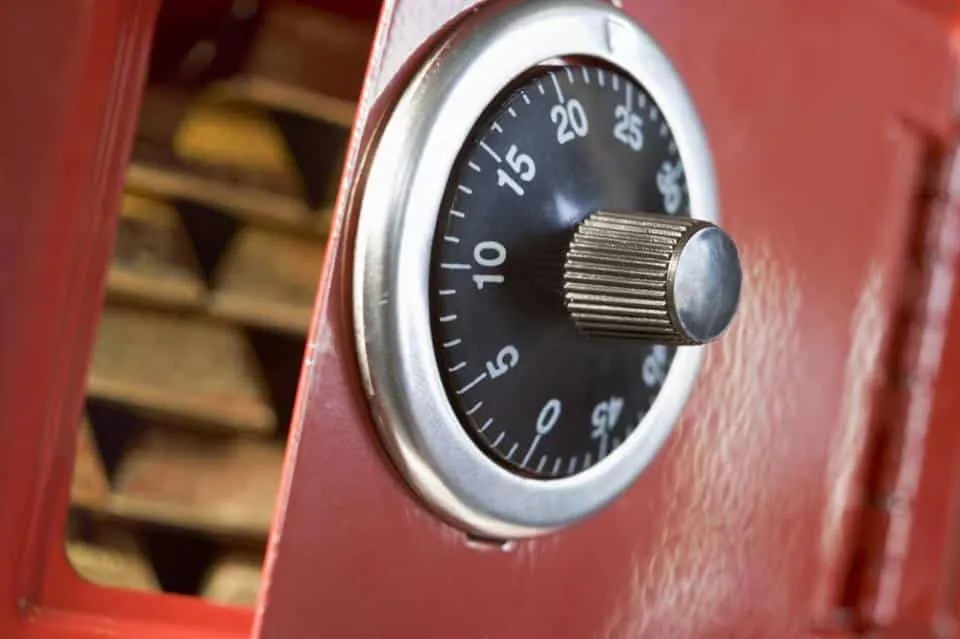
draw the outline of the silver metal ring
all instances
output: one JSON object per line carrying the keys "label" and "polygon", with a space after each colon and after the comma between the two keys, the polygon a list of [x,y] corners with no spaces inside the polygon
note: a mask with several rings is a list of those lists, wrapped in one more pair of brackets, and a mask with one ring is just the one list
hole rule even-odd
{"label": "silver metal ring", "polygon": [[603,61],[634,77],[652,96],[672,128],[685,169],[690,200],[695,217],[717,222],[718,209],[711,158],[698,116],[680,78],[656,42],[626,16],[611,6],[587,0],[562,0],[487,7],[463,21],[426,61],[400,98],[383,127],[369,165],[364,191],[352,200],[360,203],[353,272],[353,306],[359,363],[375,421],[391,457],[417,493],[447,520],[480,536],[505,539],[538,534],[573,522],[603,507],[628,487],[658,452],[681,413],[703,360],[700,346],[679,349],[657,399],[634,432],[616,451],[587,471],[564,479],[540,480],[514,474],[490,459],[471,439],[457,417],[443,387],[432,340],[428,290],[432,241],[448,177],[470,132],[489,104],[518,77],[542,62],[559,57],[575,56]]}

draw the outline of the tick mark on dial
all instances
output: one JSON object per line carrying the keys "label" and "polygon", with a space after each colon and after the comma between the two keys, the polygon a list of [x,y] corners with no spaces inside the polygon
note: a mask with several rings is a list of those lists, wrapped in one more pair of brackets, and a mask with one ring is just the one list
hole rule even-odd
{"label": "tick mark on dial", "polygon": [[494,420],[493,418],[488,418],[484,423],[478,430],[478,432],[482,433],[486,430],[493,424]]}
{"label": "tick mark on dial", "polygon": [[455,289],[442,289],[437,292],[441,296],[449,296],[457,294]]}
{"label": "tick mark on dial", "polygon": [[492,444],[496,448],[502,441],[505,437],[505,431],[501,431],[501,432]]}
{"label": "tick mark on dial", "polygon": [[488,145],[484,142],[480,140],[479,144],[483,150],[495,160],[498,164],[502,162],[501,157]]}
{"label": "tick mark on dial", "polygon": [[668,133],[668,129],[666,125],[665,124],[661,124],[659,131],[659,132],[662,137],[666,137]]}
{"label": "tick mark on dial", "polygon": [[439,319],[440,322],[445,323],[456,321],[458,316],[455,314],[451,314],[449,315],[441,316]]}
{"label": "tick mark on dial", "polygon": [[512,116],[510,117],[516,118],[517,116],[516,111],[511,107],[508,108],[508,113]]}
{"label": "tick mark on dial", "polygon": [[619,79],[618,75],[614,74],[612,74],[612,87],[615,93],[619,91]]}
{"label": "tick mark on dial", "polygon": [[591,453],[587,452],[585,456],[584,467],[585,468],[589,468],[592,464],[592,457]]}
{"label": "tick mark on dial", "polygon": [[534,438],[522,462],[522,466],[526,466],[532,456],[538,445],[542,435],[537,434]]}
{"label": "tick mark on dial", "polygon": [[540,83],[538,80],[537,85],[538,89],[541,95],[545,94],[545,90],[543,85],[541,81]]}
{"label": "tick mark on dial", "polygon": [[453,236],[444,236],[444,241],[449,243],[458,244],[461,240],[457,237]]}
{"label": "tick mark on dial", "polygon": [[448,369],[449,372],[456,372],[466,367],[467,363],[465,361],[459,363]]}
{"label": "tick mark on dial", "polygon": [[561,466],[562,460],[562,458],[558,456],[556,459],[551,472],[552,475],[556,476],[559,472]]}
{"label": "tick mark on dial", "polygon": [[546,455],[542,455],[536,468],[536,472],[542,472],[543,468],[544,467],[547,460],[547,456]]}
{"label": "tick mark on dial", "polygon": [[[487,378],[487,373],[484,372],[465,386],[457,391],[458,396],[464,394],[482,382]],[[443,318],[440,319],[443,321]]]}
{"label": "tick mark on dial", "polygon": [[449,212],[451,216],[457,217],[460,218],[465,218],[465,214],[462,212],[457,210],[451,209]]}
{"label": "tick mark on dial", "polygon": [[581,67],[583,79],[584,79],[585,84],[589,85],[590,81],[589,72],[587,67]]}
{"label": "tick mark on dial", "polygon": [[441,268],[447,270],[471,270],[472,268],[471,264],[457,263],[441,263]]}
{"label": "tick mark on dial", "polygon": [[466,194],[471,194],[474,192],[470,188],[463,185],[458,185],[458,189],[462,192]]}
{"label": "tick mark on dial", "polygon": [[653,121],[657,121],[659,117],[659,112],[655,106],[651,106],[649,110],[649,116],[652,122]]}
{"label": "tick mark on dial", "polygon": [[558,102],[562,104],[565,102],[563,93],[559,83],[554,73],[550,73],[549,75],[554,85],[557,94]]}
{"label": "tick mark on dial", "polygon": [[598,82],[601,87],[605,87],[605,77],[602,69],[598,68],[597,70]]}
{"label": "tick mark on dial", "polygon": [[479,401],[472,407],[468,410],[466,412],[467,415],[470,416],[477,412],[483,405],[483,401]]}
{"label": "tick mark on dial", "polygon": [[512,458],[518,447],[518,443],[515,442],[508,452],[507,458],[508,460]]}
{"label": "tick mark on dial", "polygon": [[481,172],[481,167],[474,162],[469,160],[468,165],[469,167],[476,172]]}
{"label": "tick mark on dial", "polygon": [[499,133],[503,132],[502,131],[502,127],[496,122],[495,122],[491,125],[491,129]]}
{"label": "tick mark on dial", "polygon": [[462,343],[462,339],[458,338],[442,343],[443,348],[452,348]]}
{"label": "tick mark on dial", "polygon": [[529,105],[531,103],[530,99],[525,92],[521,92],[522,99],[524,100],[525,104]]}
{"label": "tick mark on dial", "polygon": [[577,457],[571,457],[567,470],[567,474],[569,475],[574,473],[576,469],[577,465]]}
{"label": "tick mark on dial", "polygon": [[572,70],[568,65],[565,69],[565,70],[569,83],[572,84],[575,82],[575,78]]}

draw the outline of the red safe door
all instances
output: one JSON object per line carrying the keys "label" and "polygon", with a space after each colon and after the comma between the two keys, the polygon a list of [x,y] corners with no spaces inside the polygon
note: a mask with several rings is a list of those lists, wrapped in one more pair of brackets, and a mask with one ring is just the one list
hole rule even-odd
{"label": "red safe door", "polygon": [[400,0],[386,5],[370,64],[304,366],[280,509],[268,562],[269,582],[255,631],[264,639],[313,636],[614,637],[800,637],[823,633],[848,637],[880,629],[882,637],[955,636],[956,529],[953,460],[957,414],[949,394],[960,362],[958,319],[950,319],[956,222],[950,176],[956,66],[948,26],[954,7],[905,2],[627,0],[622,7],[659,41],[680,71],[700,112],[713,150],[724,223],[739,245],[745,273],[741,310],[726,339],[710,347],[701,380],[666,448],[628,492],[608,509],[561,532],[501,547],[475,542],[433,516],[407,488],[382,449],[359,381],[350,308],[351,237],[357,213],[348,206],[351,193],[362,188],[360,165],[377,122],[438,33],[474,3],[453,0],[427,3]]}
{"label": "red safe door", "polygon": [[[312,637],[808,637],[957,637],[960,536],[960,323],[954,281],[959,236],[956,143],[956,3],[948,0],[727,0],[624,0],[622,8],[657,39],[680,72],[698,108],[713,152],[724,225],[739,244],[745,275],[741,311],[724,340],[709,347],[701,379],[665,449],[613,506],[560,532],[502,546],[471,540],[427,509],[393,468],[373,425],[357,367],[350,291],[351,243],[357,218],[350,197],[362,190],[362,164],[379,122],[419,62],[451,25],[487,5],[469,0],[392,0],[383,10],[348,156],[303,372],[263,594],[252,632],[265,639]],[[101,0],[84,2],[0,3],[0,138],[0,541],[0,637],[239,637],[249,635],[249,613],[180,598],[93,588],[70,573],[62,548],[72,450],[116,210],[159,4],[154,0]]]}

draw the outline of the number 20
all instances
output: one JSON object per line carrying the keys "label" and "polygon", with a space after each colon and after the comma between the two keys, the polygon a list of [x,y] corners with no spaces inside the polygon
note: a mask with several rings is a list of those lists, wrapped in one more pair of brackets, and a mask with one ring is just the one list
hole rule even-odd
{"label": "number 20", "polygon": [[589,124],[586,113],[581,103],[575,99],[570,99],[564,104],[557,104],[550,110],[550,120],[557,125],[557,140],[559,144],[564,144],[573,140],[578,137],[586,137],[589,130]]}

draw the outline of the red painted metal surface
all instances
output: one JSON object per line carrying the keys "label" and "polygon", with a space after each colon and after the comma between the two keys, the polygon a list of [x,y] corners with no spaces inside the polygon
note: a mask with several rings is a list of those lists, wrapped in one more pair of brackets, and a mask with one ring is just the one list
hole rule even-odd
{"label": "red painted metal surface", "polygon": [[[664,453],[624,498],[603,513],[562,533],[516,544],[510,552],[471,542],[427,512],[393,472],[375,436],[356,372],[347,290],[351,219],[342,196],[307,353],[277,528],[272,540],[270,584],[256,624],[266,639],[323,636],[795,637],[826,632],[845,637],[878,628],[888,637],[958,636],[960,567],[960,399],[960,315],[951,283],[958,240],[958,179],[929,190],[930,157],[954,144],[956,65],[947,27],[959,12],[950,0],[879,0],[869,3],[775,0],[627,0],[624,7],[659,39],[682,72],[699,107],[713,147],[726,224],[741,244],[747,272],[743,310],[727,341],[711,348],[701,386]],[[76,426],[122,181],[158,2],[154,0],[0,2],[0,519],[0,637],[238,638],[250,635],[251,614],[185,598],[114,591],[86,584],[72,573],[61,549]],[[368,126],[388,105],[419,48],[470,2],[466,0],[393,0],[382,20],[342,191],[352,186]]]}
{"label": "red painted metal surface", "polygon": [[[936,191],[950,215],[927,216],[930,157],[952,143],[956,65],[946,25],[957,9],[948,3],[893,2],[648,0],[624,1],[624,8],[661,42],[684,76],[702,115],[714,152],[725,225],[740,244],[746,271],[742,312],[725,340],[711,348],[701,383],[664,453],[625,496],[598,516],[557,534],[517,544],[509,551],[472,543],[426,511],[391,469],[371,425],[356,368],[349,311],[349,239],[354,219],[346,204],[367,135],[391,100],[419,47],[469,2],[397,0],[384,13],[353,144],[308,348],[278,519],[269,559],[270,583],[256,627],[262,639],[307,636],[801,637],[823,632],[844,637],[886,627],[888,637],[950,636],[956,604],[956,500],[952,489],[960,475],[950,467],[956,448],[948,423],[958,415],[946,390],[960,382],[956,330],[948,334],[942,361],[911,357],[924,337],[932,342],[958,321],[947,317],[953,293],[943,282],[953,271],[950,191]],[[880,544],[866,544],[877,489],[886,498]],[[898,454],[878,474],[879,445]],[[890,396],[903,400],[896,412],[886,405]],[[918,233],[930,251],[914,251]],[[907,374],[907,382],[890,378],[891,370]]]}
{"label": "red painted metal surface", "polygon": [[0,279],[0,544],[0,638],[117,637],[149,638],[249,636],[251,612],[214,607],[188,598],[150,596],[101,588],[81,580],[68,566],[63,549],[70,474],[86,374],[115,226],[115,217],[133,133],[158,4],[156,0],[51,1],[0,3]]}
{"label": "red painted metal surface", "polygon": [[906,323],[904,334],[910,344],[902,352],[911,375],[898,379],[899,393],[892,389],[884,399],[896,398],[903,409],[897,414],[904,427],[894,445],[888,447],[888,457],[896,456],[896,462],[883,465],[883,480],[890,488],[883,497],[886,514],[881,541],[870,576],[875,584],[858,604],[864,614],[891,628],[891,634],[904,637],[929,635],[953,637],[958,635],[957,601],[960,551],[960,439],[957,427],[960,410],[956,390],[960,380],[960,309],[950,298],[948,286],[956,290],[955,275],[960,238],[960,184],[957,180],[960,162],[954,162],[950,184],[933,208],[927,235],[919,240],[925,250],[915,263],[917,270],[925,273],[928,286],[914,302],[912,321]]}

